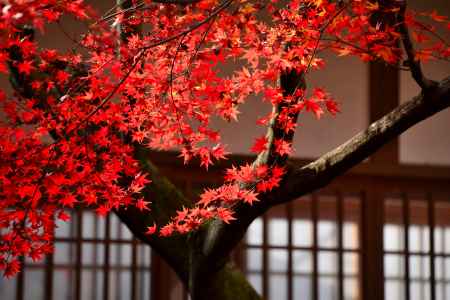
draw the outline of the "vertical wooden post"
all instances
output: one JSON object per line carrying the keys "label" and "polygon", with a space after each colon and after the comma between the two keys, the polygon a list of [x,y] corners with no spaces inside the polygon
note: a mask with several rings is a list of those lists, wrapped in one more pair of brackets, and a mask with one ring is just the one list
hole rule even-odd
{"label": "vertical wooden post", "polygon": [[45,262],[45,292],[44,290],[45,298],[47,300],[53,300],[53,282],[54,262],[54,258],[53,253],[47,255]]}
{"label": "vertical wooden post", "polygon": [[25,270],[26,272],[25,263],[25,258],[22,256],[19,258],[22,269],[17,275],[16,288],[16,300],[23,300],[24,298],[25,277]]}
{"label": "vertical wooden post", "polygon": [[313,261],[313,270],[312,275],[313,279],[312,286],[313,286],[312,291],[312,300],[318,300],[319,298],[318,269],[318,248],[319,250],[318,241],[318,197],[314,192],[312,195],[311,209],[311,213],[313,224],[313,243],[312,247]]}
{"label": "vertical wooden post", "polygon": [[410,300],[410,259],[409,250],[410,252],[409,245],[409,234],[410,214],[410,210],[409,199],[406,194],[402,194],[402,206],[403,212],[404,234],[404,259],[405,293],[405,299]]}
{"label": "vertical wooden post", "polygon": [[343,213],[344,208],[343,197],[340,191],[336,191],[337,213],[338,243],[337,247],[338,251],[338,300],[344,300],[344,278],[345,280],[344,271],[344,260],[343,255],[344,257],[343,236]]}
{"label": "vertical wooden post", "polygon": [[137,239],[133,237],[132,240],[132,256],[131,277],[131,300],[136,300],[138,299],[137,295],[137,284],[138,270],[137,266],[138,260],[138,253],[137,249],[138,245],[138,241]]}
{"label": "vertical wooden post", "polygon": [[383,237],[384,205],[382,195],[378,194],[376,186],[372,186],[369,190],[365,192],[363,196],[362,207],[362,223],[363,237],[362,241],[363,251],[363,299],[368,300],[384,300],[384,270],[383,266],[384,262],[383,257]]}
{"label": "vertical wooden post", "polygon": [[435,273],[436,269],[435,264],[435,232],[434,234],[435,226],[435,208],[434,201],[433,197],[431,193],[427,193],[426,197],[427,201],[428,216],[429,228],[429,242],[430,264],[430,300],[436,300],[436,282]]}
{"label": "vertical wooden post", "polygon": [[151,275],[152,273],[151,280],[152,280],[151,285],[151,299],[171,299],[170,294],[172,284],[170,274],[170,267],[166,264],[164,260],[153,251],[152,252],[152,257],[151,259],[152,263],[151,268],[152,266]]}
{"label": "vertical wooden post", "polygon": [[81,300],[82,297],[81,293],[82,289],[82,248],[83,214],[82,210],[79,207],[76,212],[77,212],[77,216],[76,239],[76,247],[75,270],[75,299],[77,300]]}
{"label": "vertical wooden post", "polygon": [[105,300],[109,300],[109,296],[110,272],[110,257],[111,227],[111,216],[109,213],[106,217],[105,222],[105,233],[104,256],[103,277],[103,299]]}
{"label": "vertical wooden post", "polygon": [[[397,68],[392,66],[388,66],[383,62],[371,62],[369,65],[369,119],[370,123],[374,122],[399,105],[399,72]],[[371,162],[390,163],[397,163],[399,160],[399,139],[395,138],[394,140],[384,146],[373,155],[371,157]]]}
{"label": "vertical wooden post", "polygon": [[267,212],[263,217],[263,243],[262,245],[263,249],[263,253],[262,276],[262,280],[263,286],[262,285],[263,298],[268,300],[269,296],[269,279],[268,270],[269,266],[268,247],[268,221]]}
{"label": "vertical wooden post", "polygon": [[288,202],[285,206],[286,214],[288,222],[288,253],[287,286],[287,292],[288,300],[292,300],[294,299],[293,290],[293,284],[294,280],[293,271],[293,243],[292,239],[293,233],[293,204],[292,202]]}

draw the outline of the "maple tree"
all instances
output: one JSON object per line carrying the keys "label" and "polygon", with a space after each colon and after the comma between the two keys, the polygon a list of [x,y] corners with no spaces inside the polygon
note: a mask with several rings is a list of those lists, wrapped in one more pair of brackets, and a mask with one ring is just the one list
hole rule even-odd
{"label": "maple tree", "polygon": [[[83,0],[9,0],[0,4],[0,72],[9,77],[15,93],[0,92],[1,119],[0,124],[0,267],[8,277],[20,271],[19,257],[28,256],[36,261],[51,250],[56,220],[70,221],[66,210],[81,205],[95,209],[99,216],[115,212],[139,239],[153,247],[179,275],[194,299],[260,299],[256,293],[229,261],[230,252],[243,236],[251,222],[274,205],[293,200],[324,185],[373,153],[392,138],[450,105],[450,77],[438,82],[425,77],[420,64],[431,59],[450,60],[450,47],[436,29],[450,30],[448,18],[435,12],[418,12],[408,8],[406,1],[326,0],[255,1],[249,0],[122,0],[101,16]],[[364,62],[377,61],[408,70],[422,90],[418,96],[398,107],[346,143],[305,166],[293,166],[287,163],[299,114],[312,113],[318,120],[325,112],[334,115],[340,110],[332,96],[322,88],[306,86],[307,74],[312,70],[326,68],[326,62],[319,55],[324,51],[332,51],[338,56],[357,56]],[[237,123],[240,106],[252,95],[258,95],[262,101],[273,107],[272,113],[258,120],[258,125],[267,128],[266,136],[256,137],[251,149],[257,156],[253,164],[233,167],[226,172],[222,186],[205,190],[195,202],[188,201],[167,179],[160,175],[148,156],[150,150],[178,149],[185,164],[198,161],[206,171],[210,165],[226,158],[229,153],[221,142],[220,131],[210,124],[214,117]],[[57,23],[68,14],[87,26],[85,34],[74,42],[79,51],[64,52],[41,47],[34,37],[36,31],[45,35],[47,24]],[[223,75],[221,70],[230,61],[239,65],[231,74]]]}

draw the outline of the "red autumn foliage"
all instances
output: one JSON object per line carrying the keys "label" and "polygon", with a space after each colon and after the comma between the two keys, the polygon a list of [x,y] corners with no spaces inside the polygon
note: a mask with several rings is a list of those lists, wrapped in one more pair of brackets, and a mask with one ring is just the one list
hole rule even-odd
{"label": "red autumn foliage", "polygon": [[[80,205],[95,209],[99,215],[105,215],[115,208],[134,206],[143,211],[151,209],[151,199],[143,200],[143,188],[152,186],[133,155],[133,142],[154,150],[178,149],[186,164],[196,157],[205,168],[218,161],[226,158],[227,152],[218,130],[211,127],[211,119],[220,118],[230,122],[238,122],[239,108],[251,95],[258,95],[271,106],[286,106],[280,113],[270,115],[257,123],[266,126],[273,118],[276,127],[288,134],[296,128],[295,114],[311,112],[319,119],[326,111],[335,116],[340,108],[326,91],[313,87],[310,92],[297,85],[292,95],[284,95],[278,85],[278,74],[285,72],[307,73],[327,66],[319,54],[331,49],[337,56],[352,55],[366,61],[379,59],[395,66],[407,56],[399,46],[401,22],[371,22],[373,15],[380,13],[397,20],[402,9],[395,6],[382,8],[374,1],[356,0],[336,1],[320,0],[262,1],[240,0],[200,0],[188,5],[165,4],[158,1],[133,1],[134,10],[125,11],[118,8],[100,16],[82,0],[12,0],[0,5],[0,72],[15,78],[15,93],[8,96],[0,90],[1,120],[0,127],[0,267],[8,277],[20,271],[19,257],[27,256],[37,260],[51,251],[56,220],[69,221],[65,209]],[[233,205],[243,201],[249,205],[258,200],[258,193],[266,193],[279,185],[284,173],[282,165],[237,166],[227,171],[224,184],[218,188],[205,190],[194,208],[181,210],[169,224],[148,224],[145,233],[166,236],[185,233],[196,229],[211,218],[221,218],[226,224],[233,221]],[[450,29],[448,19],[437,12],[418,12],[407,10],[403,20],[419,45],[415,60],[450,59],[450,47],[437,35],[435,26]],[[41,48],[29,32],[31,27],[45,35],[46,25],[60,21],[67,14],[87,25],[88,30],[77,43],[84,50],[77,53]],[[294,151],[289,139],[278,139],[274,141],[274,153],[282,157]],[[258,154],[269,150],[268,137],[258,137],[251,150]],[[221,75],[220,68],[229,61],[239,61],[241,66],[229,75]],[[149,30],[137,35],[132,29],[141,26]],[[119,25],[126,30],[122,33],[117,29]]]}

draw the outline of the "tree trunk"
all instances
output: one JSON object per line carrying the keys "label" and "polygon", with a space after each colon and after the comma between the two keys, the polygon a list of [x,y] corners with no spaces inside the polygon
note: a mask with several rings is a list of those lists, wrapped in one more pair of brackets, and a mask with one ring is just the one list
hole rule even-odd
{"label": "tree trunk", "polygon": [[241,272],[230,262],[214,273],[210,273],[206,276],[196,276],[193,282],[190,283],[195,287],[191,291],[191,296],[192,300],[212,300],[210,299],[219,300],[262,300],[261,296],[257,293],[249,283],[242,272]]}

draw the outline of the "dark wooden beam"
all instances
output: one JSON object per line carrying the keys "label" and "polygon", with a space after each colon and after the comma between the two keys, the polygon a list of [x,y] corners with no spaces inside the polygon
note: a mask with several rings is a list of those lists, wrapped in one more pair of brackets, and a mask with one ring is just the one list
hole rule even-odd
{"label": "dark wooden beam", "polygon": [[362,268],[363,276],[363,295],[362,299],[369,300],[384,300],[384,280],[383,276],[384,272],[383,251],[383,209],[384,209],[381,192],[380,194],[377,186],[375,182],[372,187],[363,193],[362,222],[362,234],[361,234],[363,250],[363,264]]}
{"label": "dark wooden beam", "polygon": [[[382,62],[371,62],[369,65],[369,122],[371,123],[381,118],[399,105],[399,72],[397,67],[389,66]],[[385,145],[370,157],[371,161],[379,163],[398,163],[399,159],[399,141],[398,137]]]}
{"label": "dark wooden beam", "polygon": [[164,260],[164,259],[159,256],[155,251],[152,251],[152,257],[151,259],[152,263],[151,292],[152,296],[151,299],[170,299],[170,294],[172,282],[170,276],[170,268]]}

